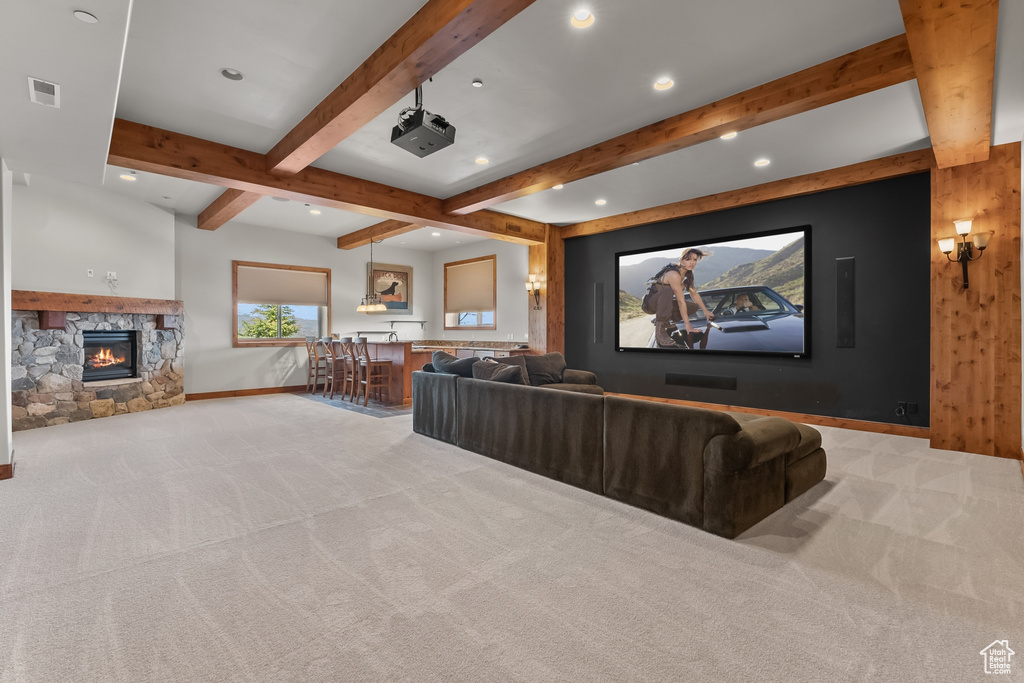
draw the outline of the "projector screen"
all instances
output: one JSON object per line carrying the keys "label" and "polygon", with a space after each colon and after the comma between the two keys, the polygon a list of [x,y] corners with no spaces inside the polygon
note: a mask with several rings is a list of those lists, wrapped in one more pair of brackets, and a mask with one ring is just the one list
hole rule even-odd
{"label": "projector screen", "polygon": [[807,329],[810,225],[782,230],[742,235],[713,241],[688,241],[656,248],[617,253],[618,318],[616,346],[619,351],[648,351],[682,353],[735,353],[808,357],[809,349]]}

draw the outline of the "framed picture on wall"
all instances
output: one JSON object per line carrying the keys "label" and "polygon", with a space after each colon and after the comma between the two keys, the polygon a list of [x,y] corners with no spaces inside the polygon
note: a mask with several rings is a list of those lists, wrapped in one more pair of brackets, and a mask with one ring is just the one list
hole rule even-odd
{"label": "framed picture on wall", "polygon": [[380,296],[382,302],[388,310],[377,313],[390,315],[401,314],[411,315],[413,311],[412,305],[413,283],[413,268],[409,266],[379,263],[367,263],[370,290]]}

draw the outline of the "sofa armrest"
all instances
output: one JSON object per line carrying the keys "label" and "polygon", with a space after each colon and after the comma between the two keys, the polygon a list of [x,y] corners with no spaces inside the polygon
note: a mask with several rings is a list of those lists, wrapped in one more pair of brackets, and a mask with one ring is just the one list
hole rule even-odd
{"label": "sofa armrest", "polygon": [[735,472],[750,468],[786,454],[793,450],[800,443],[801,435],[795,424],[785,419],[776,417],[764,417],[744,422],[740,431],[732,435],[721,435],[714,438],[709,442],[705,451],[705,465],[709,468],[722,472]]}
{"label": "sofa armrest", "polygon": [[566,368],[562,374],[562,384],[585,384],[596,385],[597,381],[596,374],[588,371]]}

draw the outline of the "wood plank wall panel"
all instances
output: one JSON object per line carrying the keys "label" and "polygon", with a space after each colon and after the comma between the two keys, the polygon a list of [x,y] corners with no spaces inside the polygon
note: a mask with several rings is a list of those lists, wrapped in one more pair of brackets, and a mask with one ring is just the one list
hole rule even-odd
{"label": "wood plank wall panel", "polygon": [[540,353],[557,351],[564,353],[564,328],[565,306],[564,275],[564,241],[557,226],[548,225],[545,244],[529,247],[529,273],[537,274],[541,284],[540,311],[533,310],[534,303],[532,296],[526,296],[529,307],[529,345],[531,350]]}
{"label": "wood plank wall panel", "polygon": [[18,290],[12,290],[12,310],[47,311],[93,312],[183,315],[183,302],[176,300],[170,300],[75,294]]}
{"label": "wood plank wall panel", "polygon": [[[1020,261],[1021,177],[1020,142],[992,148],[988,161],[932,171],[931,384],[931,447],[1018,459],[1021,451],[1021,304]],[[969,265],[970,289],[963,290],[961,265],[949,262],[937,249],[936,238],[954,236],[953,219],[973,218],[973,231],[992,233],[992,239],[982,258]]]}

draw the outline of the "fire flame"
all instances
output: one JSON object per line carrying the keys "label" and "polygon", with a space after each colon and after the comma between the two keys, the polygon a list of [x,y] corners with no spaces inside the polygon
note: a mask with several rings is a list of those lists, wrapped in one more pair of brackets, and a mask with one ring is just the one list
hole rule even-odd
{"label": "fire flame", "polygon": [[125,356],[117,357],[114,356],[111,349],[101,347],[98,353],[90,357],[89,362],[92,368],[105,367],[117,364],[125,363]]}

